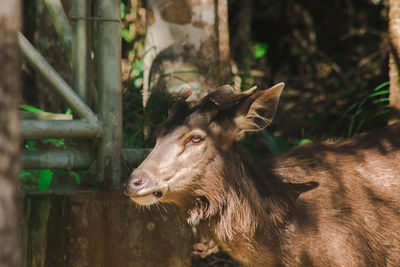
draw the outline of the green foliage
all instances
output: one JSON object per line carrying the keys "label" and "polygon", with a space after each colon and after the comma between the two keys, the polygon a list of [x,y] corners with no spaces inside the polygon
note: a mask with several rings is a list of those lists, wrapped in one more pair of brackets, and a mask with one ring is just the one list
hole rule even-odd
{"label": "green foliage", "polygon": [[123,68],[124,72],[122,81],[123,89],[123,146],[137,148],[150,146],[144,137],[144,130],[147,123],[146,115],[143,105],[143,98],[142,94],[143,86],[144,64],[143,57],[149,51],[145,51],[145,37],[146,21],[143,16],[146,11],[139,2],[123,0],[121,2],[121,16],[122,20],[121,29],[123,44],[122,48]]}
{"label": "green foliage", "polygon": [[[42,170],[22,170],[20,174],[20,178],[27,189],[31,190],[35,190],[44,191],[49,190],[54,180],[61,176],[67,177],[76,185],[80,184],[80,176],[77,172],[71,171],[52,170],[48,169],[44,169]],[[37,140],[25,140],[24,148],[28,151],[39,151],[45,149],[64,149],[68,147],[64,139],[49,138],[51,139]],[[20,108],[27,111],[39,113],[44,111],[29,105],[20,105]],[[72,114],[71,108],[66,110],[65,114]]]}
{"label": "green foliage", "polygon": [[144,64],[142,59],[136,60],[138,61],[131,62],[129,73],[129,79],[124,82],[123,99],[124,97],[123,106],[123,111],[124,115],[123,120],[123,143],[124,147],[133,147],[137,148],[146,146],[146,142],[144,140],[145,115],[144,115],[142,91],[143,81]]}
{"label": "green foliage", "polygon": [[267,43],[263,43],[257,42],[253,44],[253,57],[254,59],[258,59],[262,58],[266,55],[268,47]]}
{"label": "green foliage", "polygon": [[44,191],[49,189],[51,182],[53,178],[53,172],[50,170],[44,169],[46,170],[40,170],[39,172],[38,187],[40,191]]}
{"label": "green foliage", "polygon": [[358,134],[366,129],[367,129],[375,124],[377,120],[381,120],[385,121],[387,116],[390,112],[389,105],[389,91],[388,87],[390,82],[384,82],[375,88],[372,93],[364,97],[361,101],[350,106],[343,114],[343,119],[348,120],[348,126],[346,136],[349,137],[353,135]]}
{"label": "green foliage", "polygon": [[74,171],[69,171],[69,174],[71,178],[72,178],[75,183],[79,185],[81,183],[81,179],[79,173],[78,173]]}
{"label": "green foliage", "polygon": [[[70,185],[79,185],[81,181],[80,175],[78,172],[72,171],[56,170],[45,169],[41,170],[21,170],[20,177],[26,189],[33,190],[45,191],[51,188],[52,181],[57,180],[62,180],[65,184],[61,183],[57,183],[57,187],[61,188],[66,187]],[[66,144],[64,139],[47,139],[43,140],[25,140],[25,149],[29,151],[37,151],[45,149],[63,149],[67,148],[67,144]]]}
{"label": "green foliage", "polygon": [[20,105],[20,108],[27,111],[36,113],[45,112],[42,110],[29,105]]}
{"label": "green foliage", "polygon": [[133,35],[130,31],[129,29],[121,29],[121,35],[124,40],[129,43],[130,43],[134,40],[134,36]]}
{"label": "green foliage", "polygon": [[62,148],[65,149],[66,147],[65,140],[63,139],[57,139],[51,138],[53,139],[44,139],[42,142],[45,144],[52,144],[56,147],[58,148]]}
{"label": "green foliage", "polygon": [[126,18],[127,11],[126,10],[126,5],[122,0],[120,4],[121,12],[121,17],[122,19]]}
{"label": "green foliage", "polygon": [[298,147],[304,145],[309,144],[313,143],[311,142],[313,141],[307,138],[302,138],[304,139],[301,139],[295,143],[295,147]]}
{"label": "green foliage", "polygon": [[[277,133],[289,143],[289,147],[295,145],[296,140],[306,137],[313,140],[321,140],[342,138],[385,125],[388,119],[387,96],[385,89],[377,89],[378,93],[372,91],[374,85],[380,84],[388,78],[388,56],[391,46],[386,42],[388,19],[388,1],[352,1],[350,6],[347,1],[314,1],[308,2],[292,0],[288,1],[270,0],[272,1],[252,1],[251,6],[251,29],[247,32],[249,36],[237,33],[248,17],[243,16],[244,1],[229,1],[231,44],[231,54],[238,67],[238,73],[242,81],[242,88],[246,89],[256,85],[260,88],[266,88],[270,85],[283,81],[286,85],[278,110],[282,114],[275,119],[270,132]],[[248,47],[247,53],[243,52]]]}
{"label": "green foliage", "polygon": [[35,144],[36,141],[32,140],[27,140],[25,143],[25,147],[24,145],[25,149],[27,149],[29,151],[37,151],[37,147],[36,149]]}
{"label": "green foliage", "polygon": [[[20,178],[26,190],[35,191],[44,191],[57,188],[64,189],[73,186],[79,185],[81,182],[81,178],[80,174],[74,171],[58,170],[51,170],[47,169],[39,170],[31,169],[33,170],[22,170],[20,174]],[[60,180],[61,182],[57,181]]]}
{"label": "green foliage", "polygon": [[[121,30],[121,35],[123,39],[124,40],[129,43],[130,43],[134,40],[134,36],[130,30],[131,29],[122,27]],[[122,19],[126,19],[127,14],[127,9],[126,5],[122,0],[120,4],[121,10],[121,17]]]}

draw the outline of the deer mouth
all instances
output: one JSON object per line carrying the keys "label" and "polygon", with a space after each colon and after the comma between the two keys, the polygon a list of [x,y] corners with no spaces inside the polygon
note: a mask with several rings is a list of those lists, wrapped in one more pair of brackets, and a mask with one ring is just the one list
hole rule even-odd
{"label": "deer mouth", "polygon": [[143,206],[147,206],[152,205],[156,203],[162,198],[164,194],[162,190],[158,189],[154,190],[146,190],[145,192],[141,192],[138,194],[128,194],[128,195],[132,200],[138,204]]}
{"label": "deer mouth", "polygon": [[160,191],[157,191],[143,195],[130,196],[131,199],[138,204],[141,205],[145,206],[152,205],[158,202],[159,200],[163,195],[164,194]]}

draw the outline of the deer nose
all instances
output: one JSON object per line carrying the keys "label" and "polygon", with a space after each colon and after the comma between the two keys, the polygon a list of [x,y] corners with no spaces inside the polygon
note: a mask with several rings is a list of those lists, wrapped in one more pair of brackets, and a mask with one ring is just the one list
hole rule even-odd
{"label": "deer nose", "polygon": [[140,190],[144,188],[148,182],[148,179],[142,176],[135,176],[133,172],[132,174],[129,181],[126,186],[126,192],[130,195],[136,195],[138,194]]}
{"label": "deer nose", "polygon": [[131,179],[129,183],[129,186],[135,189],[140,189],[144,187],[147,182],[147,179],[143,177],[135,177],[131,178]]}
{"label": "deer nose", "polygon": [[138,169],[137,169],[131,173],[130,178],[127,184],[125,189],[127,194],[135,196],[136,195],[140,195],[150,190],[152,190],[152,188],[156,186],[156,182],[152,178],[151,174],[144,170]]}

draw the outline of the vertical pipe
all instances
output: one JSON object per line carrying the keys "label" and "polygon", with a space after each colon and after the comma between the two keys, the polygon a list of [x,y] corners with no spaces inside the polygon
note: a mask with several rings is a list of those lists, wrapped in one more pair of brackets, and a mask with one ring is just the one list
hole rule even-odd
{"label": "vertical pipe", "polygon": [[87,0],[73,0],[72,3],[71,13],[73,18],[72,23],[72,37],[73,41],[72,46],[72,66],[73,88],[85,103],[88,103],[87,82],[88,76],[87,72],[88,68],[88,61],[87,36],[87,20],[82,18],[87,17]]}
{"label": "vertical pipe", "polygon": [[106,189],[113,190],[120,188],[121,182],[121,164],[122,142],[122,107],[121,72],[121,40],[120,17],[120,0],[99,0],[95,1],[94,12],[94,16],[98,18],[95,22],[94,33],[94,57],[96,84],[98,90],[99,104],[98,102],[99,116],[104,126],[104,135],[99,144],[97,167],[98,174],[96,183],[104,182]]}

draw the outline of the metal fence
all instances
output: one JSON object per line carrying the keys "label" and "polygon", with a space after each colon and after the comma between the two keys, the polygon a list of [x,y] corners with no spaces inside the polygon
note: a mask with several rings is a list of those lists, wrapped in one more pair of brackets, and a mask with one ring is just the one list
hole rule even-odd
{"label": "metal fence", "polygon": [[[63,150],[33,151],[24,151],[22,157],[24,169],[38,169],[42,168],[79,170],[86,169],[94,169],[94,175],[89,184],[96,185],[103,185],[110,190],[118,189],[121,184],[122,171],[121,157],[123,153],[127,161],[133,163],[137,162],[147,154],[148,150],[122,149],[122,105],[121,70],[120,1],[114,0],[102,0],[92,1],[94,8],[88,8],[87,1],[77,0],[71,0],[71,27],[61,4],[60,0],[44,0],[58,35],[61,39],[72,68],[72,89],[23,35],[19,33],[19,45],[28,64],[58,93],[79,119],[67,120],[21,120],[22,137],[26,139],[66,138],[84,139],[76,147]],[[88,89],[91,81],[97,92],[97,114],[87,105],[89,98]],[[90,26],[93,36],[93,47],[88,48],[88,30]],[[88,72],[88,58],[93,54],[93,73]],[[93,10],[92,15],[88,10]]]}

